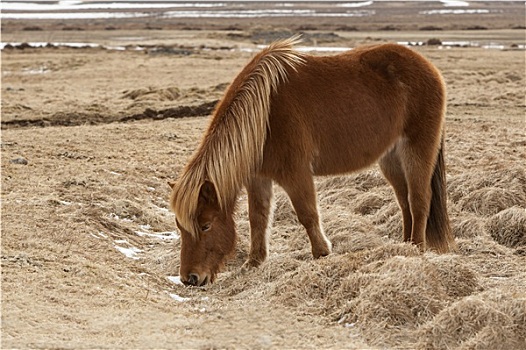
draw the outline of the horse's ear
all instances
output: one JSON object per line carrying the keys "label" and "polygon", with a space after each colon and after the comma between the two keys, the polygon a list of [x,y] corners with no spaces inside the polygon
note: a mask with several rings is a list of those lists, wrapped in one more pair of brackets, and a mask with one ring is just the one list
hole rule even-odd
{"label": "horse's ear", "polygon": [[170,181],[172,180],[168,181],[168,185],[169,185],[171,189],[173,189],[176,183],[175,181]]}
{"label": "horse's ear", "polygon": [[200,201],[204,201],[206,204],[213,205],[217,204],[218,200],[217,199],[217,195],[215,187],[213,183],[209,181],[205,180],[205,181],[201,187],[200,191],[199,198]]}

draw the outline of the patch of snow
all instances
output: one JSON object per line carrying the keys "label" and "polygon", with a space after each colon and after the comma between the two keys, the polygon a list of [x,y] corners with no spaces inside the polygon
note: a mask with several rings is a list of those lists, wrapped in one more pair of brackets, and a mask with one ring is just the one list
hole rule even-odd
{"label": "patch of snow", "polygon": [[152,203],[152,206],[155,210],[160,212],[161,213],[165,215],[167,214],[172,215],[172,213],[169,209],[161,207],[158,206]]}
{"label": "patch of snow", "polygon": [[24,69],[22,73],[25,74],[35,75],[36,74],[45,74],[50,72],[50,70],[46,67],[41,67],[37,69]]}
{"label": "patch of snow", "polygon": [[421,11],[420,14],[429,15],[438,15],[451,14],[455,15],[470,14],[486,14],[490,13],[490,10],[484,9],[438,9],[436,10],[431,10]]}
{"label": "patch of snow", "polygon": [[179,302],[185,302],[190,300],[192,299],[188,298],[182,297],[178,295],[173,293],[169,293],[170,297]]}
{"label": "patch of snow", "polygon": [[158,3],[150,3],[148,0],[141,3],[137,2],[116,1],[109,3],[102,3],[71,0],[64,0],[54,4],[49,1],[27,2],[23,1],[13,2],[3,2],[1,8],[3,10],[20,11],[53,11],[76,10],[127,10],[156,9],[190,7],[203,8],[222,7],[226,6],[226,3],[202,3],[198,2],[190,3],[176,3],[172,2]]}
{"label": "patch of snow", "polygon": [[441,3],[446,7],[467,7],[470,5],[469,3],[465,1],[447,0],[442,0]]}
{"label": "patch of snow", "polygon": [[[334,53],[347,51],[352,50],[352,48],[346,47],[334,47],[312,46],[300,46],[295,48],[297,51],[304,52],[334,52]],[[258,45],[255,49],[253,48],[241,48],[240,51],[245,52],[257,52],[268,47],[267,45]],[[238,200],[243,201],[243,197]]]}
{"label": "patch of snow", "polygon": [[152,233],[141,231],[135,231],[135,232],[138,236],[145,237],[143,236],[155,238],[163,240],[175,240],[180,238],[179,234],[177,232],[171,231]]}
{"label": "patch of snow", "polygon": [[[119,239],[114,241],[115,245],[114,246],[116,249],[127,257],[136,260],[140,258],[136,255],[144,250],[135,247],[129,243],[126,239]],[[119,245],[126,245],[130,247],[127,248]]]}
{"label": "patch of snow", "polygon": [[369,6],[373,4],[373,1],[364,1],[362,2],[345,3],[339,4],[336,6],[343,7],[348,7],[353,8],[358,7]]}
{"label": "patch of snow", "polygon": [[177,285],[181,285],[181,286],[185,285],[181,282],[180,276],[168,276],[167,279],[171,281],[173,283]]}
{"label": "patch of snow", "polygon": [[141,259],[136,255],[141,252],[143,251],[133,246],[129,248],[122,247],[117,245],[113,246],[120,252],[126,256],[127,257],[136,260]]}

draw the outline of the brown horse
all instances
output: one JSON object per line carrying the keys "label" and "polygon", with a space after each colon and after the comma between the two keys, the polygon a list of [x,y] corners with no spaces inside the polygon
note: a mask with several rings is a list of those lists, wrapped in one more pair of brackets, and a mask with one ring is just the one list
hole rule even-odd
{"label": "brown horse", "polygon": [[236,238],[234,215],[238,195],[243,186],[247,188],[251,237],[250,253],[244,266],[258,266],[266,259],[268,252],[268,234],[272,219],[272,180],[280,185],[288,194],[298,217],[307,232],[315,259],[331,253],[331,245],[320,225],[313,176],[348,173],[367,167],[377,160],[384,175],[393,187],[403,214],[403,238],[421,247],[446,252],[454,246],[446,206],[445,170],[443,154],[444,139],[445,87],[439,71],[421,55],[405,47],[393,44],[362,47],[335,56],[319,57],[296,52],[292,47],[300,38],[294,37],[271,44],[254,57],[233,81],[215,111],[210,125],[198,149],[173,187],[171,203],[181,235],[181,280],[187,284],[202,285],[213,281],[227,258],[233,254]]}

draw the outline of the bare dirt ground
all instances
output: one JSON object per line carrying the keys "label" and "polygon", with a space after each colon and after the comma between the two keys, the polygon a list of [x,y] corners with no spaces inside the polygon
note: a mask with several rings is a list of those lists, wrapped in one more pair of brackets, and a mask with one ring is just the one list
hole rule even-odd
{"label": "bare dirt ground", "polygon": [[258,269],[241,274],[240,267],[247,255],[248,231],[246,197],[242,195],[237,219],[239,236],[237,255],[213,285],[202,288],[185,287],[167,279],[178,274],[178,243],[173,214],[168,211],[169,180],[174,180],[197,145],[208,122],[211,108],[253,53],[241,49],[256,49],[251,31],[157,30],[132,29],[107,31],[87,28],[83,31],[30,31],[3,29],[3,41],[93,41],[104,45],[141,44],[150,48],[142,51],[93,48],[3,49],[2,54],[1,226],[2,300],[1,348],[129,349],[176,348],[217,349],[230,348],[287,349],[322,348],[341,349],[396,348],[449,349],[515,349],[526,348],[526,216],[525,58],[523,50],[514,49],[511,44],[524,44],[524,30],[496,29],[481,31],[446,30],[439,32],[406,31],[336,32],[338,38],[321,45],[346,46],[387,40],[472,39],[499,37],[506,43],[506,49],[415,47],[442,69],[448,88],[446,156],[450,216],[459,251],[443,255],[422,252],[401,242],[401,216],[392,191],[375,167],[353,175],[317,179],[319,201],[325,229],[334,245],[334,254],[319,260],[312,260],[308,240],[285,194],[276,187],[276,210],[268,262]]}

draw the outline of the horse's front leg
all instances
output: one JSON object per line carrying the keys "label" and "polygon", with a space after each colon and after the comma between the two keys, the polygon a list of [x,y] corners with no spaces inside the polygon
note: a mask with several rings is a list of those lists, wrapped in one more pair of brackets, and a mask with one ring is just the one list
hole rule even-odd
{"label": "horse's front leg", "polygon": [[299,221],[305,228],[309,237],[314,258],[325,256],[330,254],[332,250],[332,244],[324,233],[320,223],[314,180],[312,176],[308,171],[297,173],[280,183],[288,194],[295,210]]}
{"label": "horse's front leg", "polygon": [[268,240],[273,213],[273,205],[272,180],[268,178],[259,176],[255,176],[246,187],[248,195],[249,214],[249,218],[251,234],[251,241],[249,257],[243,266],[246,268],[257,267],[266,260],[268,253]]}

